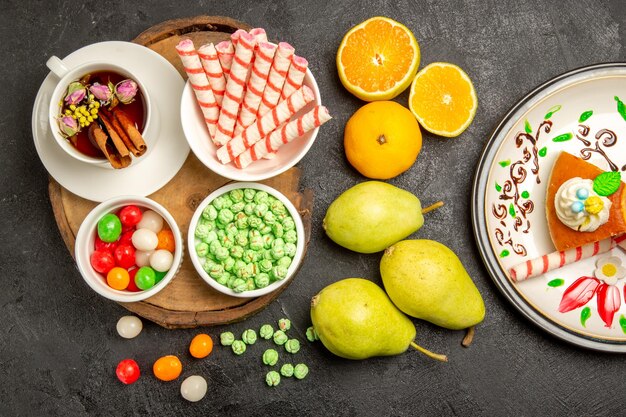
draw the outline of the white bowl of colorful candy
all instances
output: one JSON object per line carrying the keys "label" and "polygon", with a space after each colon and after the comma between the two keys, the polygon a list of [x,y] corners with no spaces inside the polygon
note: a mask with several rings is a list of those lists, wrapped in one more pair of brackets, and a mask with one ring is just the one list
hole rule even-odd
{"label": "white bowl of colorful candy", "polygon": [[154,295],[164,288],[174,277],[182,264],[183,243],[180,231],[173,217],[163,206],[148,198],[132,196],[123,196],[107,200],[96,207],[89,213],[80,226],[75,242],[75,258],[80,272],[87,284],[99,294],[109,299],[120,302],[134,302],[146,299]]}
{"label": "white bowl of colorful candy", "polygon": [[286,284],[294,275],[303,258],[305,237],[302,220],[297,210],[287,197],[271,187],[257,183],[232,183],[214,191],[200,203],[191,220],[188,233],[188,243],[191,260],[199,275],[213,288],[227,295],[244,298],[258,297],[269,293]]}

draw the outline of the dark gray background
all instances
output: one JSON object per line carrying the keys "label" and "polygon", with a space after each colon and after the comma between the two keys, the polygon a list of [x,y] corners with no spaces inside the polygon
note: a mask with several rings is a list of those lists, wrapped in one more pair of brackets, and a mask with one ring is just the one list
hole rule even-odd
{"label": "dark gray background", "polygon": [[[570,346],[544,333],[517,313],[496,289],[486,273],[473,240],[470,219],[471,182],[480,153],[491,132],[507,109],[533,87],[562,72],[593,63],[625,60],[626,12],[621,1],[365,1],[361,2],[185,1],[114,1],[62,2],[1,0],[0,5],[0,71],[1,77],[0,127],[2,179],[0,186],[0,229],[2,233],[0,265],[0,415],[269,415],[536,415],[625,415],[626,364],[623,356],[597,353]],[[30,120],[35,95],[46,73],[45,60],[53,54],[63,57],[82,46],[104,40],[130,40],[145,29],[164,20],[201,14],[229,16],[266,29],[272,39],[288,40],[310,62],[324,102],[335,118],[321,129],[314,147],[299,165],[303,172],[303,186],[313,189],[316,197],[312,240],[304,266],[290,287],[268,308],[244,322],[226,327],[170,331],[146,321],[140,337],[124,341],[116,334],[115,323],[127,310],[98,296],[84,284],[58,232],[47,194],[48,178],[33,145]],[[485,298],[487,314],[470,349],[459,346],[463,333],[444,330],[416,321],[419,343],[450,356],[449,364],[436,363],[415,352],[357,362],[335,358],[320,344],[306,344],[296,358],[309,364],[310,376],[303,381],[285,380],[274,389],[264,386],[264,368],[259,358],[265,346],[256,344],[241,358],[220,347],[206,360],[194,360],[186,353],[189,341],[201,329],[215,337],[225,329],[239,332],[288,315],[295,325],[292,333],[303,339],[309,320],[309,299],[323,287],[343,277],[368,277],[379,283],[378,255],[360,255],[340,248],[325,237],[320,225],[327,206],[340,192],[364,179],[346,163],[342,146],[343,125],[362,103],[344,90],[336,74],[335,53],[343,34],[352,26],[374,15],[385,15],[401,21],[413,31],[421,46],[422,65],[443,60],[462,66],[474,81],[480,104],[474,123],[456,140],[424,135],[423,150],[413,168],[390,182],[416,193],[427,204],[442,198],[447,206],[428,215],[424,226],[415,236],[436,239],[457,252]],[[164,354],[179,354],[184,366],[183,376],[202,374],[209,382],[209,393],[201,403],[186,403],[178,393],[181,380],[163,384],[150,375],[152,361]],[[122,386],[115,377],[115,366],[124,357],[136,358],[143,370],[143,377],[132,386]],[[395,100],[406,105],[406,92]]]}

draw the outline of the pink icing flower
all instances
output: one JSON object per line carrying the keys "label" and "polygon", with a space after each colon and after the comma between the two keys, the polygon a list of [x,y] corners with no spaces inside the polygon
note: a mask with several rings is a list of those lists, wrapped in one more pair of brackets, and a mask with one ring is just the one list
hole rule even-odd
{"label": "pink icing flower", "polygon": [[111,100],[112,96],[112,92],[111,88],[107,85],[103,85],[96,82],[88,90],[94,95],[94,97],[103,102],[107,103]]}
{"label": "pink icing flower", "polygon": [[568,312],[584,305],[594,296],[600,284],[599,280],[593,277],[584,276],[579,278],[567,288],[567,289],[564,293],[558,309],[562,313]]}
{"label": "pink icing flower", "polygon": [[138,86],[134,81],[130,79],[126,79],[118,83],[115,87],[115,93],[120,102],[127,104],[131,103],[136,95],[138,90]]}
{"label": "pink icing flower", "polygon": [[86,94],[86,90],[84,85],[79,82],[72,82],[68,87],[68,91],[64,101],[69,105],[75,105],[81,102],[84,98]]}
{"label": "pink icing flower", "polygon": [[614,315],[619,309],[621,305],[621,298],[619,289],[616,286],[603,283],[598,287],[597,294],[597,304],[598,312],[605,325],[610,328],[613,321]]}
{"label": "pink icing flower", "polygon": [[70,116],[63,116],[58,119],[59,126],[61,133],[64,137],[70,137],[75,135],[79,130],[78,124],[76,120]]}

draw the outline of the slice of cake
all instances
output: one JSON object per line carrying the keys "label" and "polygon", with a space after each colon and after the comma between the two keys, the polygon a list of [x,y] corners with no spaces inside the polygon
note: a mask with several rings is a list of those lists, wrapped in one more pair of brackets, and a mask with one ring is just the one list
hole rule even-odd
{"label": "slice of cake", "polygon": [[604,239],[609,237],[626,233],[626,194],[624,184],[619,178],[619,173],[606,173],[596,166],[584,160],[562,151],[553,166],[547,187],[546,204],[546,212],[550,236],[557,250],[561,251]]}

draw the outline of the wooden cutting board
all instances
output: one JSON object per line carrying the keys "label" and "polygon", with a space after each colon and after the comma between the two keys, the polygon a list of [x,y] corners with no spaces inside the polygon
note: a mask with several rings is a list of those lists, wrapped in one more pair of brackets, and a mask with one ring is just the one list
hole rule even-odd
{"label": "wooden cutting board", "polygon": [[[224,324],[242,320],[258,312],[279,296],[294,278],[277,290],[265,296],[254,299],[244,299],[227,296],[216,291],[206,284],[195,271],[186,248],[181,269],[168,286],[154,296],[141,302],[120,304],[131,311],[166,328],[186,328]],[[249,30],[250,26],[226,17],[197,16],[199,17],[170,20],[152,27],[140,34],[133,42],[149,47],[167,59],[186,78],[174,46],[184,37],[192,39],[197,46],[210,42],[215,43],[229,39],[229,35],[239,28]],[[197,206],[209,193],[231,181],[211,172],[191,152],[182,168],[172,180],[162,188],[148,197],[162,204],[174,216],[185,241],[190,220]],[[49,193],[56,221],[67,248],[73,257],[75,238],[82,221],[97,203],[78,197],[64,188],[50,177]],[[304,223],[306,244],[305,251],[310,238],[313,197],[311,190],[299,191],[300,170],[294,167],[282,174],[262,182],[284,193],[299,210]]]}

